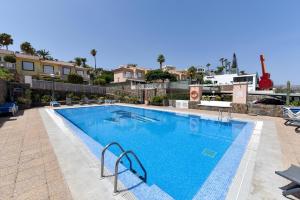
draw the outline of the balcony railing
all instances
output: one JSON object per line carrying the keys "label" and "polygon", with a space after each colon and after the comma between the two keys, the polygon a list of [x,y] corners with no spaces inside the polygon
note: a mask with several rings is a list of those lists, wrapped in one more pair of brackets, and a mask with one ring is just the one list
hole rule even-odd
{"label": "balcony railing", "polygon": [[15,63],[11,63],[0,61],[0,67],[4,67],[8,69],[15,69],[16,67],[15,68]]}

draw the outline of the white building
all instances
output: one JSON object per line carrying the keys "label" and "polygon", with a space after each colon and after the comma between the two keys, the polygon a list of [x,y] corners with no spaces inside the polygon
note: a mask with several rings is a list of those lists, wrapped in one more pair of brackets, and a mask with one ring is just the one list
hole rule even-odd
{"label": "white building", "polygon": [[204,77],[204,81],[210,80],[211,81],[213,85],[231,85],[234,83],[243,82],[247,82],[248,84],[248,91],[255,91],[256,89],[257,82],[257,78],[256,74],[239,75],[237,74],[223,74],[221,75],[214,75],[206,76]]}

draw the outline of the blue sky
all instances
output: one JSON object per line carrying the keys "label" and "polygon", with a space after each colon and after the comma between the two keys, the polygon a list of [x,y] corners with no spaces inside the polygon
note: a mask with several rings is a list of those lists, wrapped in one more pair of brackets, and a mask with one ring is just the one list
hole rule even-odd
{"label": "blue sky", "polygon": [[14,39],[14,45],[9,48],[17,51],[21,42],[28,41],[37,49],[45,48],[50,51],[54,58],[68,61],[77,56],[86,57],[92,66],[93,60],[89,53],[90,49],[94,48],[98,50],[97,65],[110,69],[123,64],[132,63],[151,68],[157,68],[156,56],[162,52],[166,58],[166,64],[173,65],[183,69],[193,65],[203,65],[210,63],[214,66],[219,65],[219,59],[223,57],[231,59],[233,52],[236,52],[239,66],[248,72],[261,72],[259,57],[261,53],[265,54],[267,70],[271,73],[271,77],[276,84],[282,84],[289,80],[294,84],[300,84],[299,60],[300,56],[300,0],[253,0],[249,1],[235,0],[188,0],[184,1],[170,0],[75,0],[71,1],[63,0],[42,1],[38,0],[9,0],[1,3],[1,18],[0,32],[10,33]]}

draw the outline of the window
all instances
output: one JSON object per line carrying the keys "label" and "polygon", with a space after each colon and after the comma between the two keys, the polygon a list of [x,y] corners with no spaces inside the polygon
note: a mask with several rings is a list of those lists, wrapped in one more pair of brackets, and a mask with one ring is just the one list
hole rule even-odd
{"label": "window", "polygon": [[70,68],[66,67],[63,67],[63,74],[66,75],[70,74]]}
{"label": "window", "polygon": [[78,73],[76,74],[83,76],[84,74],[82,70],[80,70],[76,72]]}
{"label": "window", "polygon": [[28,71],[34,71],[34,63],[32,62],[22,61],[22,69]]}
{"label": "window", "polygon": [[128,71],[124,73],[124,76],[127,78],[131,78],[131,72],[128,72]]}
{"label": "window", "polygon": [[142,73],[140,72],[138,72],[137,75],[138,78],[141,78],[142,77]]}
{"label": "window", "polygon": [[49,65],[44,65],[43,68],[43,72],[47,74],[54,74],[54,67]]}

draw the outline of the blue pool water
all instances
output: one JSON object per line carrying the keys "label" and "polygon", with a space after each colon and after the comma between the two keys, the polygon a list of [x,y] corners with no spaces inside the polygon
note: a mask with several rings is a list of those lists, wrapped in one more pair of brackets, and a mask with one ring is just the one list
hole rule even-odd
{"label": "blue pool water", "polygon": [[[104,146],[114,141],[118,142],[126,149],[134,151],[140,159],[147,171],[148,175],[147,185],[155,184],[175,199],[182,200],[192,199],[197,193],[225,153],[238,136],[250,138],[243,130],[248,123],[239,121],[221,122],[200,118],[202,117],[191,115],[184,115],[175,113],[113,105],[109,106],[88,107],[65,109],[58,109],[57,112],[79,128],[90,137]],[[121,153],[112,147],[112,152],[117,156]],[[247,142],[240,148],[244,149]],[[141,170],[136,170],[142,174]],[[136,169],[139,166],[134,165]],[[126,160],[124,164],[126,167]]]}

